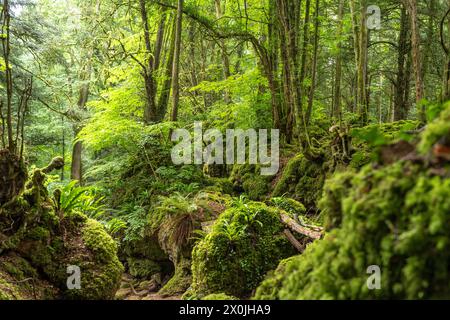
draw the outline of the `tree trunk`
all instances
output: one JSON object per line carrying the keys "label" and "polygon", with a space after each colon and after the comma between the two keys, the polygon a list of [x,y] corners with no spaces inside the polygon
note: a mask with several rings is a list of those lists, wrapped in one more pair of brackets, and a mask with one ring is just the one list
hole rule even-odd
{"label": "tree trunk", "polygon": [[172,71],[174,58],[175,44],[176,20],[174,19],[173,25],[170,32],[170,43],[169,50],[166,62],[165,61],[164,79],[160,93],[158,101],[158,121],[162,121],[164,118],[168,109],[170,94],[170,90],[172,82]]}
{"label": "tree trunk", "polygon": [[338,19],[338,26],[337,35],[339,43],[338,44],[338,51],[336,59],[335,70],[335,83],[334,92],[333,107],[333,111],[332,115],[340,121],[341,119],[341,89],[342,67],[342,42],[340,38],[342,37],[343,24],[344,6],[344,0],[339,0]]}
{"label": "tree trunk", "polygon": [[173,121],[177,121],[178,116],[179,98],[179,70],[180,62],[181,40],[182,22],[183,8],[183,4],[184,0],[178,0],[177,14],[176,21],[176,27],[175,46],[174,59],[172,77],[173,104],[171,119]]}
{"label": "tree trunk", "polygon": [[316,0],[315,7],[315,17],[314,15],[315,22],[314,39],[313,48],[314,46],[313,53],[312,69],[311,71],[312,75],[311,80],[311,86],[309,92],[308,106],[306,114],[306,123],[308,126],[312,114],[314,99],[316,84],[317,69],[318,57],[318,49],[319,35],[320,21],[319,17],[320,5],[319,0]]}
{"label": "tree trunk", "polygon": [[401,10],[400,33],[399,32],[398,47],[397,72],[397,77],[395,85],[394,102],[394,121],[402,120],[407,118],[408,112],[408,107],[405,98],[406,86],[408,82],[406,79],[409,75],[404,68],[406,68],[405,64],[407,61],[406,57],[409,49],[408,38],[409,26],[407,13],[405,6]]}
{"label": "tree trunk", "polygon": [[421,105],[424,97],[424,85],[422,75],[422,58],[420,46],[420,33],[418,17],[417,6],[417,0],[403,0],[407,2],[406,3],[408,11],[410,16],[411,26],[412,57],[414,69],[415,82],[416,92],[415,96],[416,98],[416,106],[421,109],[418,110],[420,119],[423,121],[425,120],[425,116],[423,106]]}
{"label": "tree trunk", "polygon": [[366,8],[367,0],[362,0],[360,14],[359,54],[358,75],[358,92],[359,110],[359,114],[361,118],[362,125],[366,125],[368,121],[368,104],[367,83],[368,51],[368,38],[369,40],[368,30],[366,24]]}
{"label": "tree trunk", "polygon": [[[221,51],[221,55],[223,67],[223,76],[224,80],[225,80],[229,78],[231,74],[230,69],[230,63],[229,56],[227,51],[227,47],[225,39],[221,39],[220,41]],[[217,19],[221,19],[223,15],[221,4],[221,0],[215,0],[215,4],[216,14]],[[230,104],[231,100],[230,94],[228,90],[225,90],[224,95],[224,100],[226,104]]]}

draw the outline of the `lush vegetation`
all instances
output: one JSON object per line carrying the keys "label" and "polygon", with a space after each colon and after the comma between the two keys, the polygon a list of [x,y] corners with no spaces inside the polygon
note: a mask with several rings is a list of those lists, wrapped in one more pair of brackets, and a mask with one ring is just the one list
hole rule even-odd
{"label": "lush vegetation", "polygon": [[[1,0],[0,10],[0,299],[188,299],[221,300],[246,299],[406,299],[448,298],[450,293],[450,218],[450,2],[446,0],[381,0],[374,6],[367,0],[64,0]],[[251,162],[247,151],[245,163],[174,164],[172,135],[178,128],[194,132],[196,123],[224,134],[230,129],[280,130],[279,171],[273,175],[260,175],[264,164]],[[368,284],[368,267],[379,267],[381,288],[372,290]],[[81,270],[80,288],[68,288],[69,267]]]}

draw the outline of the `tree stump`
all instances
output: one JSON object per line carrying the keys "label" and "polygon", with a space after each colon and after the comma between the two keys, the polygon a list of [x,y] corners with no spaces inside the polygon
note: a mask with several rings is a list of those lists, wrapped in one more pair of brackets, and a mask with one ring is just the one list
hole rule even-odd
{"label": "tree stump", "polygon": [[16,155],[11,153],[6,149],[0,151],[0,206],[10,201],[17,196],[23,191],[24,187],[27,177],[27,173],[24,165],[22,160]]}

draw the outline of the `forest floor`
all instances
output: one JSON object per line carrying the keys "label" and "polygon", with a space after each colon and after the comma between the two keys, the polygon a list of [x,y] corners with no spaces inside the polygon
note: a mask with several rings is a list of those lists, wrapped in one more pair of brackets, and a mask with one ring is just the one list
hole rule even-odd
{"label": "forest floor", "polygon": [[167,296],[161,295],[157,293],[158,289],[152,289],[152,285],[147,281],[143,281],[139,283],[136,279],[133,279],[129,274],[124,274],[122,277],[120,288],[116,293],[115,298],[117,300],[181,300],[181,296]]}

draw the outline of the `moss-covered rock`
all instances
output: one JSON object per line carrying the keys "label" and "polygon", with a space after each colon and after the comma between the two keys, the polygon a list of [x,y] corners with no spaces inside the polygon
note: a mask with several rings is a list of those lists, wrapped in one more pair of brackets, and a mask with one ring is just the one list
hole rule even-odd
{"label": "moss-covered rock", "polygon": [[402,139],[408,138],[408,140],[412,138],[411,132],[417,129],[420,125],[420,121],[406,120],[403,120],[394,122],[381,124],[374,124],[359,128],[355,128],[351,130],[350,134],[352,138],[352,148],[353,148],[349,165],[350,168],[359,169],[371,162],[376,162],[380,160],[380,151],[383,146],[394,143]]}
{"label": "moss-covered rock", "polygon": [[[335,193],[335,202],[328,212],[337,218],[342,213],[341,227],[331,231],[325,238],[310,245],[302,255],[290,260],[275,273],[278,274],[262,284],[257,297],[261,298],[296,299],[345,299],[402,298],[411,299],[448,297],[450,293],[450,254],[446,248],[450,241],[449,216],[450,180],[427,172],[423,167],[409,163],[395,163],[397,164],[376,170],[368,166],[351,178],[350,187]],[[367,270],[370,265],[378,265],[381,270],[381,290],[369,290],[367,284],[368,277]],[[339,176],[337,183],[344,177]]]}
{"label": "moss-covered rock", "polygon": [[32,266],[27,260],[13,252],[8,252],[10,253],[0,256],[0,300],[8,300],[25,299],[29,300],[34,299],[51,299],[57,296],[58,292],[57,288],[46,280],[41,277],[37,269]]}
{"label": "moss-covered rock", "polygon": [[289,258],[288,258],[281,261],[276,269],[268,273],[265,278],[262,282],[258,287],[253,298],[251,299],[260,300],[274,300],[278,299],[280,290],[283,286],[283,281],[286,276],[286,265],[295,261],[300,257],[298,256],[294,256]]}
{"label": "moss-covered rock", "polygon": [[[390,163],[367,165],[358,171],[349,171],[337,174],[325,184],[324,195],[320,204],[328,232],[324,238],[309,245],[302,255],[296,256],[282,262],[276,271],[266,278],[258,288],[255,298],[260,299],[447,299],[450,295],[450,255],[448,248],[450,241],[450,174],[450,160],[445,152],[450,134],[448,123],[450,113],[447,108],[420,136],[416,152],[411,152],[407,158]],[[369,290],[368,282],[372,276],[370,266],[379,266],[381,289]],[[442,149],[436,151],[436,146]]]}
{"label": "moss-covered rock", "polygon": [[275,206],[280,209],[285,211],[291,215],[302,215],[306,213],[306,209],[304,205],[301,203],[291,198],[281,197],[275,197],[270,200],[270,204]]}
{"label": "moss-covered rock", "polygon": [[213,226],[211,232],[195,246],[192,255],[193,290],[199,297],[218,292],[241,297],[248,295],[262,279],[267,271],[274,269],[278,261],[296,253],[291,245],[282,234],[284,228],[279,219],[278,210],[256,202],[252,202],[233,207],[223,212]]}
{"label": "moss-covered rock", "polygon": [[[8,283],[21,294],[16,295],[13,289],[7,298],[37,299],[41,298],[50,299],[60,298],[71,299],[112,299],[119,285],[123,268],[117,257],[117,247],[115,242],[107,233],[99,222],[88,218],[83,214],[73,210],[63,212],[59,210],[59,203],[49,198],[47,190],[44,185],[46,177],[42,170],[37,169],[32,172],[31,178],[23,195],[2,208],[3,212],[9,212],[14,214],[0,215],[0,230],[8,230],[0,234],[0,278],[3,283]],[[80,268],[81,274],[81,289],[69,290],[67,285],[69,265]],[[13,224],[14,228],[2,227]]]}
{"label": "moss-covered rock", "polygon": [[270,182],[273,177],[261,175],[261,169],[259,165],[252,165],[244,164],[242,165],[236,165],[234,166],[230,176],[230,180],[233,184],[234,190],[237,192],[245,192],[250,199],[256,201],[265,199],[268,195],[270,190]]}
{"label": "moss-covered rock", "polygon": [[428,125],[427,128],[421,136],[420,142],[418,146],[418,149],[420,153],[424,154],[428,153],[435,144],[440,140],[449,140],[450,136],[450,101],[446,105],[446,106],[437,119]]}
{"label": "moss-covered rock", "polygon": [[272,193],[273,198],[274,197],[288,196],[302,203],[309,210],[316,208],[316,202],[320,197],[326,174],[320,161],[309,161],[303,154],[299,154],[290,159],[283,171],[281,177],[277,182]]}

